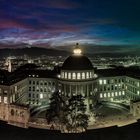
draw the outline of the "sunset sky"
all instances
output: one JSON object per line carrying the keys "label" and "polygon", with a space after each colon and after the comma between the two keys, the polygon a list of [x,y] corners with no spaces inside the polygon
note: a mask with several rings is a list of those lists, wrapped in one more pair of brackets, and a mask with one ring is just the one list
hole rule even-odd
{"label": "sunset sky", "polygon": [[5,44],[5,46],[10,44],[15,45],[13,44],[27,43],[32,45],[36,45],[41,44],[45,46],[54,47],[64,46],[68,45],[72,45],[78,42],[81,44],[86,45],[117,46],[135,46],[139,47],[140,41],[140,0],[0,0],[0,44]]}

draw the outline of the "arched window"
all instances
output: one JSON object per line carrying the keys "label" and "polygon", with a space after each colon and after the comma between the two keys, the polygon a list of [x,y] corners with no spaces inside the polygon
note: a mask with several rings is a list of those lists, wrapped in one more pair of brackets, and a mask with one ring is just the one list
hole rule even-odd
{"label": "arched window", "polygon": [[72,73],[72,79],[76,79],[76,73]]}
{"label": "arched window", "polygon": [[85,73],[83,71],[82,75],[82,79],[85,79]]}
{"label": "arched window", "polygon": [[11,109],[11,115],[14,116],[14,114],[15,114],[13,109]]}
{"label": "arched window", "polygon": [[77,73],[77,79],[81,79],[81,77],[80,73]]}
{"label": "arched window", "polygon": [[71,73],[68,73],[68,79],[71,79]]}
{"label": "arched window", "polygon": [[67,79],[67,72],[65,72],[65,79]]}
{"label": "arched window", "polygon": [[89,72],[86,73],[86,77],[88,80],[89,76]]}

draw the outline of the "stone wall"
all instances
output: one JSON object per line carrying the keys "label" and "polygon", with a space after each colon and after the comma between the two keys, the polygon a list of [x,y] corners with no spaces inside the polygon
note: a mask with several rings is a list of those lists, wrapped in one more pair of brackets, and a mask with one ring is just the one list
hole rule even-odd
{"label": "stone wall", "polygon": [[28,122],[30,117],[29,113],[30,115],[28,108],[23,106],[11,105],[10,104],[8,115],[8,123],[18,126],[24,127],[27,128],[28,126]]}
{"label": "stone wall", "polygon": [[14,125],[20,127],[28,128],[28,124],[30,116],[30,114],[28,108],[24,106],[13,105],[5,104],[0,104],[0,120],[6,121],[8,123],[12,125]]}
{"label": "stone wall", "polygon": [[130,112],[133,116],[138,117],[140,117],[140,101],[135,101],[137,102],[131,102],[130,105]]}

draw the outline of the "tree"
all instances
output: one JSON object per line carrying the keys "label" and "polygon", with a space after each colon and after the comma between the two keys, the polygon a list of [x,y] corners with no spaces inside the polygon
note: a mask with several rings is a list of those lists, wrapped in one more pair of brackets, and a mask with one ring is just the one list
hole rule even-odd
{"label": "tree", "polygon": [[62,101],[61,96],[60,97],[59,92],[54,92],[52,95],[51,99],[50,97],[50,102],[49,107],[46,112],[46,118],[49,124],[51,122],[59,119],[59,115]]}
{"label": "tree", "polygon": [[82,95],[75,95],[77,96],[73,96],[68,100],[67,111],[68,111],[67,115],[68,121],[66,125],[66,128],[69,129],[76,131],[80,128],[86,130],[86,129],[88,126],[88,115],[84,112],[86,112],[86,105],[84,103],[84,99]]}
{"label": "tree", "polygon": [[64,128],[68,131],[78,131],[78,129],[85,130],[88,126],[88,116],[89,115],[85,114],[86,110],[86,105],[84,104],[84,100],[85,100],[82,95],[78,95],[70,97],[71,98],[65,97],[63,95],[63,97],[59,95],[59,92],[55,92],[50,99],[50,104],[48,109],[47,110],[46,116],[48,123],[52,122],[56,122],[58,123]]}

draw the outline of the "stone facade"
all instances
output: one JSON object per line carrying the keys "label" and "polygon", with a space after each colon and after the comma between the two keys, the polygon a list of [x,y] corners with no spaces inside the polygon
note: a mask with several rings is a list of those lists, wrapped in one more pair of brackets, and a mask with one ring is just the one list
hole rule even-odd
{"label": "stone facade", "polygon": [[139,119],[140,115],[140,101],[136,101],[136,102],[131,101],[130,108],[130,113],[133,114],[134,117],[138,117]]}
{"label": "stone facade", "polygon": [[29,109],[26,107],[18,105],[6,104],[0,104],[0,120],[5,121],[10,124],[21,127],[27,128],[28,126],[28,124],[30,116]]}

